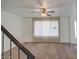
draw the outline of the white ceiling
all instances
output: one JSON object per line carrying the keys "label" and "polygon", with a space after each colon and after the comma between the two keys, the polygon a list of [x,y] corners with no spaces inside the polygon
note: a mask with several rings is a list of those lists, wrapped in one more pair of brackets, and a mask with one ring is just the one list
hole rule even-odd
{"label": "white ceiling", "polygon": [[32,10],[37,11],[35,10],[39,10],[38,7],[39,9],[41,5],[42,7],[43,3],[48,9],[49,10],[54,10],[55,12],[56,13],[50,15],[57,16],[72,16],[76,15],[76,0],[2,0],[1,3],[2,5],[1,6],[2,10],[9,11],[7,12],[13,13],[20,16],[26,17],[30,17],[33,16],[31,17],[35,16],[39,16],[41,14],[35,13],[31,13]]}

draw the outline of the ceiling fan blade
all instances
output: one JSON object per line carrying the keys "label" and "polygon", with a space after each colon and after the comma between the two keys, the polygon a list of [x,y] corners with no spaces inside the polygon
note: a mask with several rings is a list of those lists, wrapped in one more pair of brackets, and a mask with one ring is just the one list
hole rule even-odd
{"label": "ceiling fan blade", "polygon": [[49,13],[55,13],[55,11],[46,11]]}
{"label": "ceiling fan blade", "polygon": [[31,11],[31,13],[40,13],[40,11],[35,11],[37,12]]}
{"label": "ceiling fan blade", "polygon": [[52,15],[48,14],[46,15],[50,16]]}

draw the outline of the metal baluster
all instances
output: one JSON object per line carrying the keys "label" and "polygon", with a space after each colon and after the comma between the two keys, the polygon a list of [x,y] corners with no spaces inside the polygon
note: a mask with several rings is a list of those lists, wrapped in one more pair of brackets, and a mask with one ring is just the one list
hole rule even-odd
{"label": "metal baluster", "polygon": [[31,59],[29,55],[27,55],[27,59]]}
{"label": "metal baluster", "polygon": [[12,41],[10,39],[10,59],[12,59],[12,48],[11,50],[12,46]]}
{"label": "metal baluster", "polygon": [[4,33],[2,33],[2,59],[4,59]]}
{"label": "metal baluster", "polygon": [[18,48],[18,59],[20,59],[20,48]]}

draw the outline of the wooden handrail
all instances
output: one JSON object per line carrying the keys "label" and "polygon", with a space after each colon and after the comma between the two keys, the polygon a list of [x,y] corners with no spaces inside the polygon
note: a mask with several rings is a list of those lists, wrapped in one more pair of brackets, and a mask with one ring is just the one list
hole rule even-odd
{"label": "wooden handrail", "polygon": [[1,31],[2,29],[3,33],[5,33],[5,34],[10,40],[16,44],[16,46],[20,48],[20,50],[22,50],[28,57],[28,59],[35,59],[35,56],[27,49],[25,47],[13,36],[1,25]]}

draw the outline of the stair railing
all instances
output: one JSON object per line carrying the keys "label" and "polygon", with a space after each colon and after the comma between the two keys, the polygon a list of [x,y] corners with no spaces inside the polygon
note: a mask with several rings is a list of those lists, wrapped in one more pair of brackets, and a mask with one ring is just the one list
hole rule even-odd
{"label": "stair railing", "polygon": [[12,41],[18,48],[18,59],[20,59],[20,50],[28,57],[24,59],[35,59],[35,56],[27,49],[25,47],[13,36],[1,25],[1,29],[3,33],[2,36],[2,59],[7,59],[3,57],[5,57],[4,54],[5,54],[4,51],[4,42],[5,44],[4,39],[4,33],[10,40],[10,59],[15,59],[13,58],[12,57]]}

